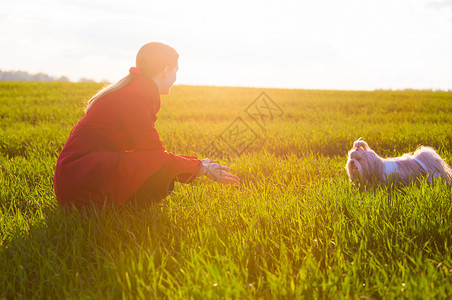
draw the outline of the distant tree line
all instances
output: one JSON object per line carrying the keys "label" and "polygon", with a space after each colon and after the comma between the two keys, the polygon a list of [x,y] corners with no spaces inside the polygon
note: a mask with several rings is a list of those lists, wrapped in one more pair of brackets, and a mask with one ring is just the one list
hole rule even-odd
{"label": "distant tree line", "polygon": [[[70,80],[67,76],[56,77],[50,76],[43,73],[31,74],[27,72],[23,71],[4,71],[0,70],[0,81],[30,81],[47,82],[54,81],[65,82],[69,82]],[[81,78],[78,82],[95,82],[95,80],[85,78]]]}

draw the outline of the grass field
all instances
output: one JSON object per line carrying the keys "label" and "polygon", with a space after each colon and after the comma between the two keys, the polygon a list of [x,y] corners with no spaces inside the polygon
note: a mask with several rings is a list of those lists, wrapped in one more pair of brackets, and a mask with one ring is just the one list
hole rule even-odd
{"label": "grass field", "polygon": [[[231,167],[242,183],[232,186],[219,185],[206,178],[196,179],[192,185],[176,185],[175,191],[161,204],[142,211],[127,206],[88,217],[75,213],[66,213],[58,207],[53,190],[53,172],[57,157],[75,123],[83,116],[84,101],[100,88],[100,84],[52,83],[0,83],[0,298],[108,299],[191,298],[283,298],[444,299],[452,297],[452,188],[441,183],[433,186],[422,183],[398,188],[389,186],[362,192],[351,185],[344,169],[347,152],[356,138],[363,137],[376,152],[385,157],[414,151],[420,144],[434,146],[448,163],[452,164],[452,93],[415,91],[392,91],[355,92],[175,86],[170,96],[164,97],[156,126],[167,150],[174,153],[214,158]],[[257,104],[263,91],[274,102],[272,113],[253,119],[246,113],[260,107],[263,114],[269,111]]]}

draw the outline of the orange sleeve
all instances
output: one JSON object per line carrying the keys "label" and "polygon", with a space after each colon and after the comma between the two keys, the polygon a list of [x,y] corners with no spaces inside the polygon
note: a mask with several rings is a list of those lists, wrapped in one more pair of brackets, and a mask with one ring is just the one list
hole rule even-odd
{"label": "orange sleeve", "polygon": [[169,170],[171,177],[174,177],[178,182],[187,183],[191,183],[197,176],[202,166],[202,162],[194,156],[178,155],[172,153],[166,152],[170,159],[169,166]]}
{"label": "orange sleeve", "polygon": [[120,118],[127,130],[128,134],[132,141],[133,147],[135,151],[146,150],[160,150],[164,151],[168,158],[169,166],[169,176],[179,182],[188,183],[192,182],[197,176],[201,168],[202,162],[194,156],[177,155],[172,153],[166,152],[164,148],[154,124],[157,118],[151,109],[152,104],[152,99],[147,99],[139,94],[132,94],[128,97],[127,102],[121,105]]}

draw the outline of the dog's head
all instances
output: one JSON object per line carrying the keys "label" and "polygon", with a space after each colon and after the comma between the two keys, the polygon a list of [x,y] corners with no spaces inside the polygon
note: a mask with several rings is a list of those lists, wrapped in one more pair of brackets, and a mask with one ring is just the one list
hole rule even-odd
{"label": "dog's head", "polygon": [[359,185],[384,180],[384,165],[382,161],[374,151],[369,147],[367,143],[360,138],[354,142],[353,148],[348,152],[348,159],[345,168],[348,174],[351,181]]}

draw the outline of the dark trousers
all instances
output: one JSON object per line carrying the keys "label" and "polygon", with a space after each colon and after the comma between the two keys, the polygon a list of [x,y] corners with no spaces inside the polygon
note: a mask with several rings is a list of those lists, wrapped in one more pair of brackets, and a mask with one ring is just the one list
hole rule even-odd
{"label": "dark trousers", "polygon": [[136,192],[129,200],[134,205],[138,207],[147,207],[153,204],[158,203],[169,195],[173,191],[174,187],[174,179],[168,179],[167,173],[168,171],[168,164],[166,164],[154,174],[150,176]]}

